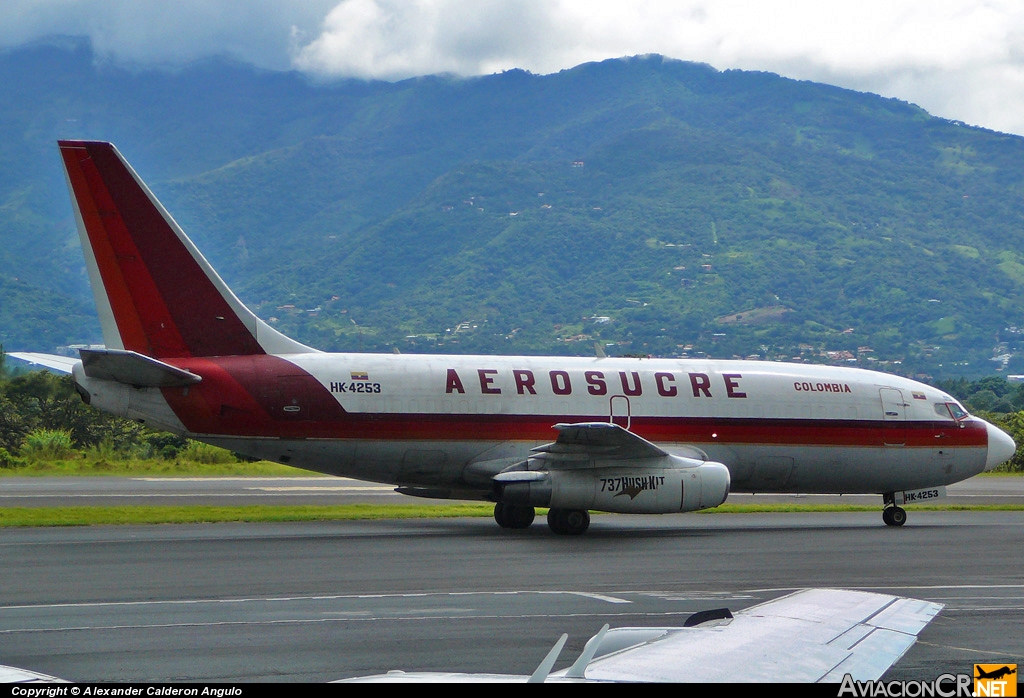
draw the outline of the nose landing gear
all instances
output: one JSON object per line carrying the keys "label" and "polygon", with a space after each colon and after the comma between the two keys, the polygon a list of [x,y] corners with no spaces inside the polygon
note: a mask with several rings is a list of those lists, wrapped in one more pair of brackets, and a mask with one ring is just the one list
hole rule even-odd
{"label": "nose landing gear", "polygon": [[906,523],[907,517],[907,511],[896,505],[894,493],[886,493],[883,495],[884,507],[882,514],[883,522],[888,526],[900,527]]}

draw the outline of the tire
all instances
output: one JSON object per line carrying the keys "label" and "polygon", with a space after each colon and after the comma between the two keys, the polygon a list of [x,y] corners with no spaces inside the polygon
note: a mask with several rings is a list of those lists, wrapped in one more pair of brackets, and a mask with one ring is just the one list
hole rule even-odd
{"label": "tire", "polygon": [[899,506],[888,506],[883,511],[883,521],[888,526],[899,527],[905,525],[907,518],[907,512]]}
{"label": "tire", "polygon": [[499,502],[495,504],[494,515],[495,520],[502,528],[511,529],[524,529],[530,526],[533,522],[535,518],[535,509],[532,507],[523,507],[506,504]]}
{"label": "tire", "polygon": [[548,524],[552,532],[561,535],[580,535],[586,531],[589,527],[590,519],[589,513],[585,510],[574,510],[551,508],[548,513]]}

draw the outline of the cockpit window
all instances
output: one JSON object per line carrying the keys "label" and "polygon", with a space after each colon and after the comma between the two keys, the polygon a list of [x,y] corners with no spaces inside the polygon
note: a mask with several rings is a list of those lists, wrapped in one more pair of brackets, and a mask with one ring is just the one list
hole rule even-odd
{"label": "cockpit window", "polygon": [[968,412],[961,407],[958,403],[954,402],[948,402],[947,406],[954,419],[958,420],[958,421],[968,417],[969,416]]}
{"label": "cockpit window", "polygon": [[946,418],[951,418],[957,421],[967,418],[969,415],[957,402],[943,402],[934,404],[935,412],[940,416]]}

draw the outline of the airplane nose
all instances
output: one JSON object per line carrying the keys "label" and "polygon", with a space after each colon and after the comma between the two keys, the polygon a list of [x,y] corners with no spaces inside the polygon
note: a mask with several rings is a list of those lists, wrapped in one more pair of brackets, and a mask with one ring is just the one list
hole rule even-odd
{"label": "airplane nose", "polygon": [[1007,461],[1012,458],[1016,451],[1016,445],[1011,437],[1000,429],[986,422],[988,437],[988,447],[985,468],[986,471],[990,470]]}

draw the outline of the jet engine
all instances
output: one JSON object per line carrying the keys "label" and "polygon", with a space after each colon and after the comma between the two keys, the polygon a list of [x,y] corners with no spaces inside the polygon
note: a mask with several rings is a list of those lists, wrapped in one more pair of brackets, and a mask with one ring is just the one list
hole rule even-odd
{"label": "jet engine", "polygon": [[509,470],[496,475],[493,479],[497,501],[508,505],[519,506],[645,514],[693,511],[718,506],[726,500],[730,485],[729,471],[723,464],[668,455],[656,465],[623,466],[621,462],[609,467],[539,470]]}

